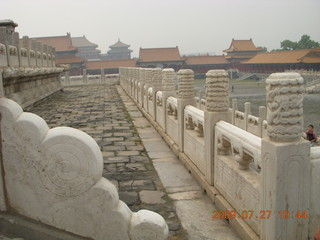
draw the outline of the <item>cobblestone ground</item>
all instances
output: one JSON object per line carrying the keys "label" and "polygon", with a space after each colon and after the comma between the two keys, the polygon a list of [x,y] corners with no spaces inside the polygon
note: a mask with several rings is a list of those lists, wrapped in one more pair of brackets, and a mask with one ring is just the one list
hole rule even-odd
{"label": "cobblestone ground", "polygon": [[[26,110],[37,114],[46,120],[50,127],[63,126],[68,126],[82,130],[94,138],[100,147],[103,155],[104,163],[104,176],[115,184],[119,191],[120,198],[129,206],[132,211],[137,211],[141,209],[148,209],[156,212],[162,215],[168,223],[170,232],[168,239],[187,239],[186,233],[177,217],[173,204],[166,194],[163,186],[155,170],[133,125],[129,114],[127,113],[115,86],[87,86],[85,87],[79,87],[65,88],[64,92],[59,92],[41,102],[36,106]],[[152,199],[148,199],[147,203],[143,201],[143,196],[150,195],[150,191],[154,191],[157,196],[163,195],[161,199],[155,200],[151,205]]]}

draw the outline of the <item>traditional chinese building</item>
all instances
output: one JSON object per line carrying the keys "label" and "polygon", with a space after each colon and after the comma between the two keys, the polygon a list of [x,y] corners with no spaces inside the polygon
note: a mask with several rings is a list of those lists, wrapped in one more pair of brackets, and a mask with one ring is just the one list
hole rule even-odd
{"label": "traditional chinese building", "polygon": [[55,47],[56,59],[56,63],[59,64],[69,64],[70,66],[70,74],[73,75],[78,75],[82,73],[82,68],[83,70],[84,66],[85,59],[75,55],[78,53],[78,48],[72,45],[72,41],[70,33],[66,33],[68,34],[64,36],[59,36],[43,37],[31,38],[34,39],[40,42],[51,45]]}
{"label": "traditional chinese building", "polygon": [[101,51],[97,49],[98,45],[89,41],[85,36],[81,36],[83,37],[72,37],[72,45],[77,48],[78,48],[78,53],[77,51],[76,56],[78,56],[87,60],[90,59],[100,59],[100,55]]}
{"label": "traditional chinese building", "polygon": [[265,53],[260,53],[255,56],[249,60],[241,63],[244,66],[242,67],[243,71],[252,72],[263,73],[282,72],[286,70],[294,69],[315,70],[320,70],[320,48],[315,49],[309,49],[286,51],[280,51]]}
{"label": "traditional chinese building", "polygon": [[101,59],[112,59],[116,60],[123,59],[131,59],[131,52],[133,51],[128,48],[131,46],[120,41],[120,39],[118,39],[118,41],[114,44],[108,47],[111,49],[106,53],[108,54],[103,54],[101,55]]}
{"label": "traditional chinese building", "polygon": [[111,60],[91,61],[87,61],[86,64],[87,73],[92,74],[100,74],[102,68],[103,69],[104,69],[106,74],[111,74],[118,73],[120,67],[136,67],[136,60],[134,59],[123,59],[119,60]]}
{"label": "traditional chinese building", "polygon": [[205,56],[190,56],[186,57],[184,68],[192,69],[196,74],[204,74],[210,70],[215,69],[228,69],[230,65],[230,62],[224,57],[226,56],[211,56],[207,55]]}
{"label": "traditional chinese building", "polygon": [[233,68],[238,68],[240,71],[242,66],[240,62],[249,60],[253,57],[258,53],[262,51],[262,49],[255,46],[252,40],[253,39],[247,40],[236,40],[232,39],[232,41],[228,49],[224,50],[223,52],[227,53],[226,59],[231,63],[230,67]]}
{"label": "traditional chinese building", "polygon": [[172,68],[176,70],[180,69],[185,63],[185,59],[180,56],[179,48],[178,47],[175,47],[171,48],[140,48],[139,54],[139,58],[137,64],[141,67],[153,67],[168,68]]}

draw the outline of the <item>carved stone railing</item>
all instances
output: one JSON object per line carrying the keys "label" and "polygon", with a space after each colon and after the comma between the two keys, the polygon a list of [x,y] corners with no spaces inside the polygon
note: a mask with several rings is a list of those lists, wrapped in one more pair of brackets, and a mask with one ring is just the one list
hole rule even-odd
{"label": "carved stone railing", "polygon": [[[227,122],[220,121],[215,128],[215,141],[216,141],[214,173],[214,184],[227,200],[235,209],[239,213],[250,210],[256,213],[260,213],[260,202],[261,198],[260,194],[261,184],[260,170],[261,160],[261,138],[260,138],[237,127]],[[244,219],[254,230],[258,235],[260,232],[260,228],[258,218],[255,217],[250,219]]]}
{"label": "carved stone railing", "polygon": [[184,152],[203,174],[204,176],[206,171],[205,152],[204,129],[204,111],[201,110],[193,106],[189,105],[184,108],[185,129],[184,134]]}
{"label": "carved stone railing", "polygon": [[266,108],[263,106],[259,107],[259,117],[252,115],[251,114],[251,103],[246,101],[245,106],[245,110],[246,111],[242,112],[238,110],[237,101],[238,100],[234,99],[232,101],[232,108],[230,109],[232,112],[232,124],[257,136],[262,137],[266,136],[266,130],[267,126],[266,117]]}
{"label": "carved stone railing", "polygon": [[69,76],[67,72],[65,77],[61,77],[61,82],[63,87],[72,86],[91,85],[98,85],[103,84],[101,85],[108,84],[119,84],[119,75],[117,74],[103,74],[104,71],[102,71],[102,74],[98,75],[87,75],[73,76]]}
{"label": "carved stone railing", "polygon": [[[161,95],[154,92],[152,101],[140,105],[140,109],[155,127],[188,169],[199,181],[210,197],[216,201],[222,210],[236,211],[238,217],[237,221],[232,221],[242,238],[254,240],[258,239],[271,240],[278,238],[295,240],[312,238],[315,230],[318,226],[320,208],[318,187],[320,183],[319,173],[320,167],[318,156],[316,152],[311,152],[312,159],[310,164],[310,144],[302,139],[302,115],[303,111],[302,102],[304,90],[303,80],[299,74],[291,73],[283,73],[273,74],[266,80],[267,88],[267,106],[260,107],[258,116],[252,115],[250,103],[245,103],[244,112],[238,110],[237,101],[233,99],[232,108],[229,108],[228,84],[228,73],[223,70],[211,70],[206,75],[206,100],[194,96],[193,72],[189,70],[179,70],[178,75],[179,83],[177,97],[169,96],[162,90]],[[289,211],[293,214],[304,210],[311,214],[309,223],[308,218],[296,218],[282,219],[278,211]],[[120,78],[123,89],[134,99],[128,90],[128,70],[123,70],[123,74]],[[166,115],[165,129],[159,116],[165,105]],[[148,104],[156,105],[155,118],[150,116]],[[148,98],[147,89],[152,85],[148,76],[149,87],[140,92],[143,100]],[[253,218],[240,217],[249,211],[253,213]],[[168,71],[173,76],[172,70],[163,70],[163,74]],[[167,80],[163,75],[163,83]],[[145,71],[152,73],[152,69]]]}
{"label": "carved stone railing", "polygon": [[0,167],[0,211],[13,211],[24,216],[49,225],[87,238],[99,240],[108,239],[134,240],[147,239],[166,240],[168,233],[168,228],[163,218],[156,213],[144,210],[134,213],[120,200],[116,187],[109,181],[102,177],[103,167],[103,161],[99,146],[91,137],[82,131],[66,127],[59,127],[50,129],[44,120],[35,114],[23,112],[22,108],[14,101],[4,98],[0,98],[1,129],[2,145],[2,155]]}
{"label": "carved stone railing", "polygon": [[18,32],[7,31],[7,27],[0,27],[0,97],[4,96],[13,100],[20,104],[23,108],[27,107],[44,98],[62,89],[60,81],[60,74],[68,69],[64,67],[56,67],[55,60],[55,50],[52,46],[31,40],[26,36],[20,41]]}
{"label": "carved stone railing", "polygon": [[310,152],[311,162],[311,192],[310,197],[311,195],[310,202],[310,214],[309,219],[310,223],[309,232],[309,236],[314,236],[315,232],[317,231],[319,227],[320,217],[320,210],[319,201],[320,195],[319,191],[320,175],[319,176],[320,168],[320,147],[312,147]]}

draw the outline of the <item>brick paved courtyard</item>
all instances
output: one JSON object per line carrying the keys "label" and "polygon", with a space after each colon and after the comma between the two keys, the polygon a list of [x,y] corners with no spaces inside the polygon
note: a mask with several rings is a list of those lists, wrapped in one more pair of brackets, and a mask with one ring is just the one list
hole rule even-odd
{"label": "brick paved courtyard", "polygon": [[117,91],[115,86],[97,86],[75,87],[65,88],[64,92],[59,92],[44,100],[32,108],[27,110],[37,114],[45,119],[50,127],[63,126],[67,126],[79,129],[85,132],[94,138],[100,147],[103,155],[104,163],[104,176],[115,184],[119,191],[120,199],[124,201],[133,211],[137,211],[141,209],[148,209],[156,212],[162,215],[168,223],[170,231],[169,239],[187,239],[186,232],[182,227],[177,216],[172,202],[168,197],[162,184],[147,154],[128,113]]}

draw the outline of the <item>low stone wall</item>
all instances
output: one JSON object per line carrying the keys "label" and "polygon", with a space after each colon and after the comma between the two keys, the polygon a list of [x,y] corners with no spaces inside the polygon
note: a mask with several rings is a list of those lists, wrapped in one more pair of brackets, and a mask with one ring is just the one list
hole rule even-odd
{"label": "low stone wall", "polygon": [[[229,108],[228,85],[228,74],[223,70],[212,70],[207,73],[206,86],[206,92],[207,100],[194,97],[193,71],[182,69],[177,73],[179,81],[178,92],[174,92],[174,69],[166,69],[162,70],[162,87],[158,86],[158,77],[154,75],[158,70],[154,69],[132,68],[120,68],[120,84],[166,141],[172,150],[199,182],[216,205],[225,214],[236,214],[236,218],[227,218],[243,239],[259,239],[272,240],[277,238],[297,240],[313,238],[314,233],[318,225],[320,204],[314,200],[319,198],[319,194],[316,190],[320,183],[319,174],[318,153],[312,149],[312,160],[310,164],[310,144],[302,139],[303,108],[302,104],[304,89],[303,79],[299,73],[281,73],[271,74],[266,81],[267,89],[267,108],[260,107],[258,116],[252,116],[249,103],[245,103],[245,112],[238,111],[237,102],[232,101],[232,108]],[[310,184],[312,191],[308,191]]]}
{"label": "low stone wall", "polygon": [[61,82],[63,87],[73,86],[92,85],[106,84],[110,84],[114,85],[115,84],[119,84],[119,75],[117,74],[104,74],[104,69],[102,69],[100,75],[88,75],[86,74],[86,70],[83,70],[83,75],[77,76],[71,76],[67,73],[66,72],[65,76],[61,77]]}
{"label": "low stone wall", "polygon": [[22,45],[20,41],[18,32],[10,32],[4,27],[0,27],[0,96],[9,98],[15,101],[24,108],[29,106],[53,93],[62,89],[60,81],[60,74],[66,69],[55,66],[55,49],[51,46],[34,41],[30,41],[27,36],[23,37]]}

